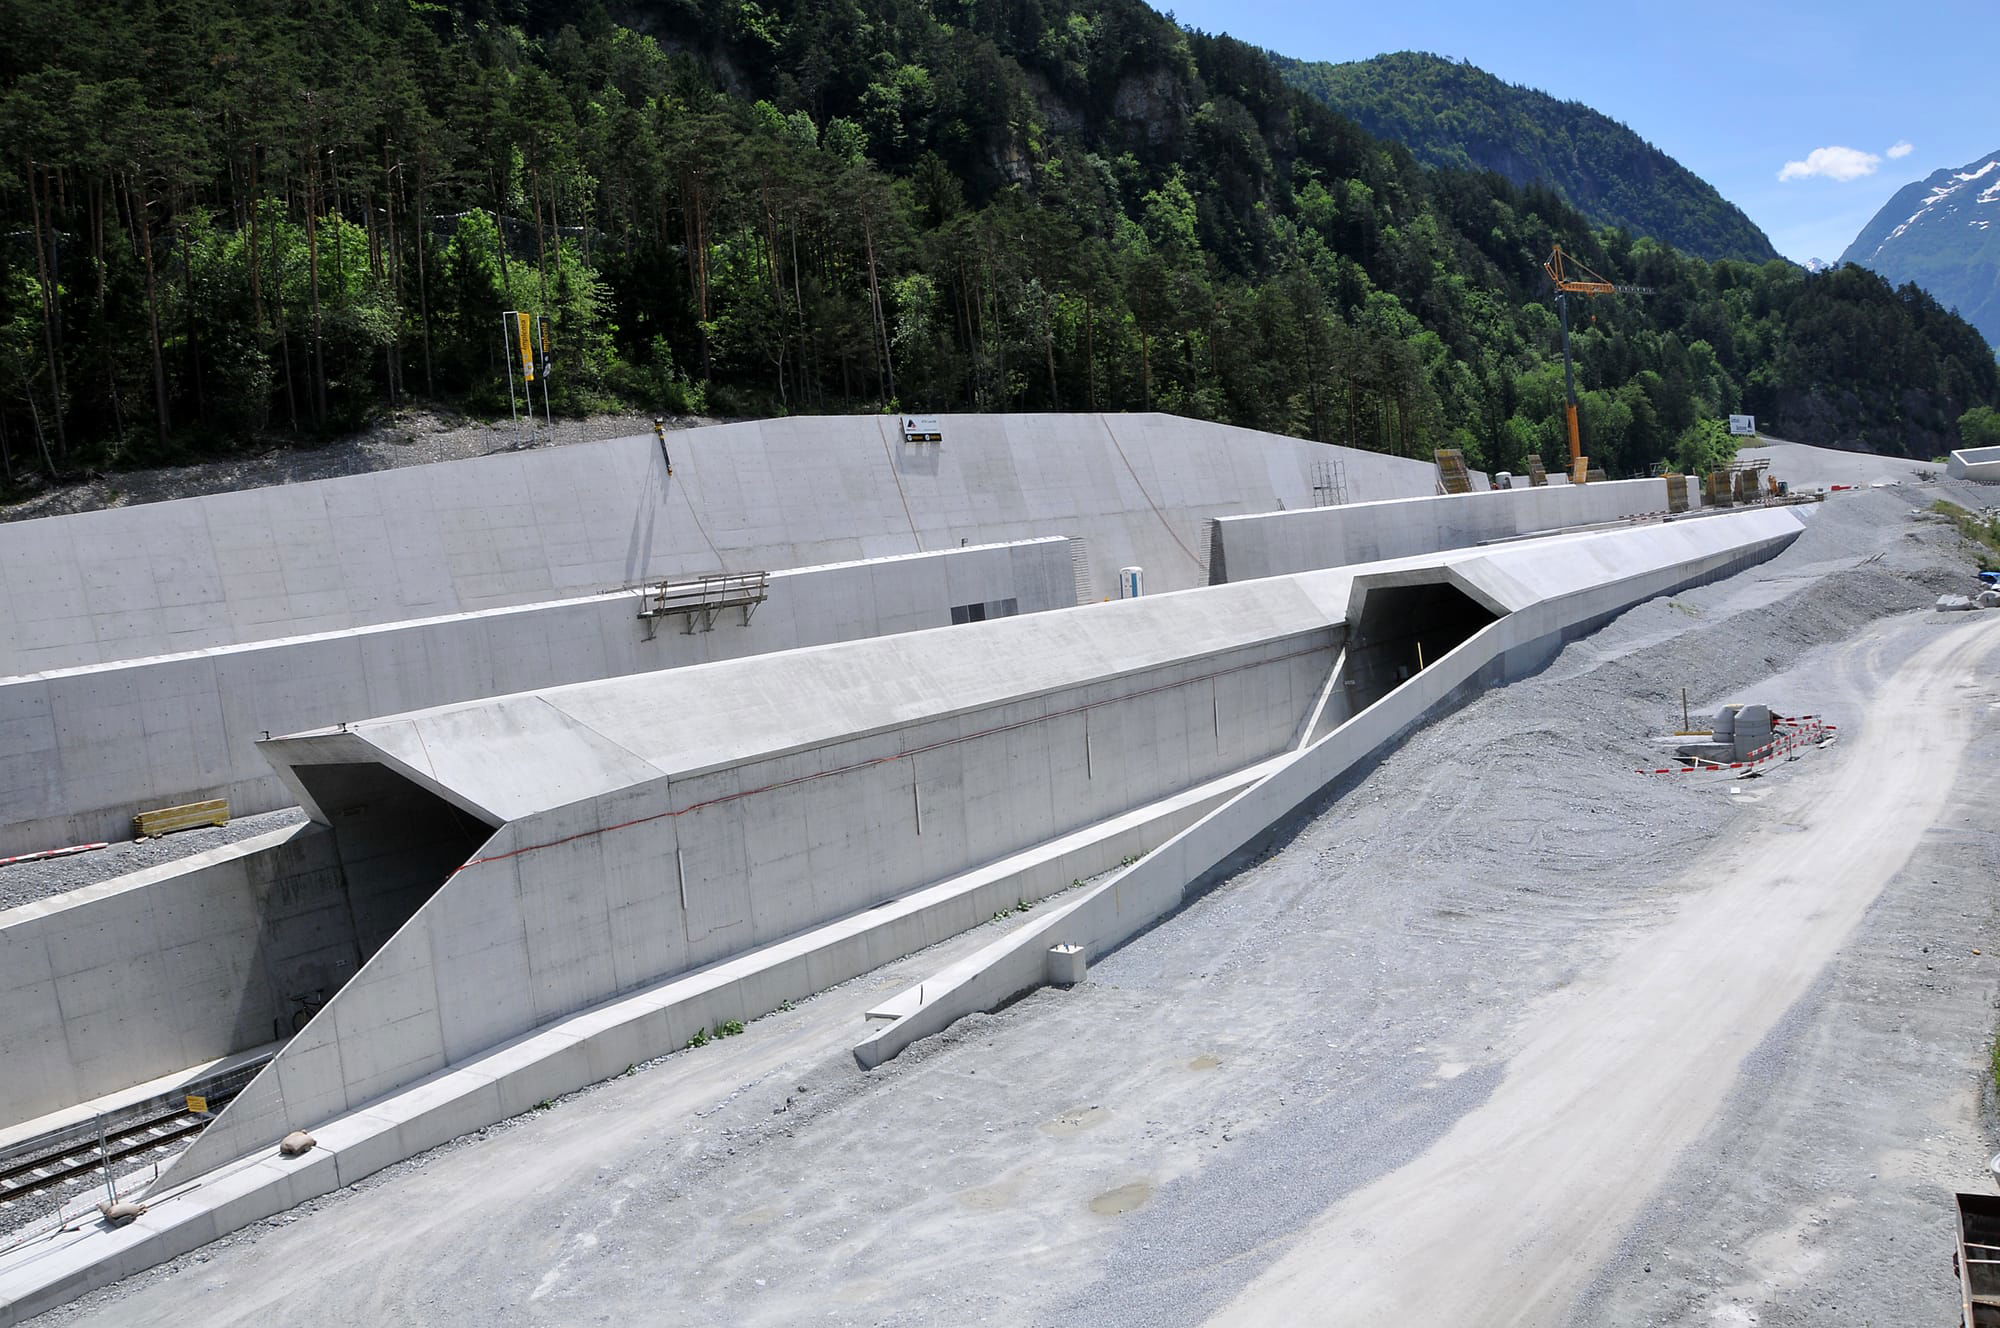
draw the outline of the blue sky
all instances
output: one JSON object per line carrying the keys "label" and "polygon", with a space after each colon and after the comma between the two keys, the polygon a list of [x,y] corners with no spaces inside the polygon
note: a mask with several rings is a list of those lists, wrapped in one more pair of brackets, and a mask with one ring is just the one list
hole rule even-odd
{"label": "blue sky", "polygon": [[1590,105],[1627,125],[1705,179],[1762,227],[1782,254],[1795,259],[1836,258],[1872,215],[1903,185],[2000,148],[2000,0],[1858,4],[1843,0],[1814,5],[1694,2],[1665,6],[1555,2],[1533,7],[1476,3],[1285,4],[1276,0],[1184,0],[1162,6],[1189,26],[1233,36],[1298,58],[1346,61],[1395,50],[1423,50],[1469,61],[1507,80]]}

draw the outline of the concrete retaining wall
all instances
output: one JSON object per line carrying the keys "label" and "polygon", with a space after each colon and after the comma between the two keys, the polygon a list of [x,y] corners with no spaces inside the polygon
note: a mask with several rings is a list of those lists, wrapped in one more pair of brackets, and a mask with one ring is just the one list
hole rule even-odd
{"label": "concrete retaining wall", "polygon": [[330,833],[321,826],[296,826],[0,914],[0,1109],[2,1128],[265,1042],[301,1007],[289,997],[317,989],[330,992],[354,975],[363,957],[355,932],[355,908],[344,888]]}
{"label": "concrete retaining wall", "polygon": [[[1670,510],[1665,479],[1641,479],[1581,485],[1558,484],[1455,495],[1436,495],[1216,518],[1211,524],[1210,583],[1219,583],[1406,557]],[[1699,507],[1699,488],[1688,484],[1693,505]]]}
{"label": "concrete retaining wall", "polygon": [[295,799],[253,745],[260,737],[482,697],[818,644],[950,625],[955,607],[1012,600],[1021,614],[1071,606],[1076,599],[1071,540],[1054,536],[1010,545],[980,546],[773,573],[768,598],[743,625],[740,610],[723,611],[711,631],[684,633],[685,619],[663,619],[649,641],[636,593],[604,595],[67,670],[0,681],[0,856],[90,840],[129,838],[135,811],[214,797],[226,797],[239,817],[294,804]]}
{"label": "concrete retaining wall", "polygon": [[1510,594],[1521,606],[1481,631],[1407,683],[1305,749],[1132,867],[1015,933],[926,980],[917,993],[898,998],[910,1012],[863,1040],[853,1051],[860,1065],[874,1067],[970,1013],[993,1009],[1047,983],[1047,950],[1058,945],[1082,945],[1093,960],[1116,948],[1182,904],[1205,880],[1232,864],[1347,771],[1417,724],[1478,690],[1533,672],[1551,659],[1561,646],[1642,600],[1725,576],[1776,555],[1800,532],[1800,521],[1788,510],[1776,510],[1621,533],[1622,548],[1598,540],[1572,539],[1566,556],[1472,562],[1450,568],[1452,577],[1470,592]]}
{"label": "concrete retaining wall", "polygon": [[[1286,634],[1251,626],[1247,644],[931,718],[871,728],[855,736],[642,783],[508,821],[174,1165],[183,1177],[256,1149],[302,1122],[323,1122],[580,1008],[840,919],[1243,768],[1286,748],[1319,694],[1340,634],[1323,620],[1317,629]],[[949,635],[973,651],[1004,649],[1018,620]],[[1151,607],[1141,603],[1079,610],[1139,621]],[[896,678],[853,679],[856,694],[880,695]],[[812,662],[819,673],[844,671],[831,651]],[[350,755],[338,737],[323,746],[338,761]],[[490,748],[480,763],[504,762],[503,748]],[[309,781],[311,766],[293,762],[293,776]]]}
{"label": "concrete retaining wall", "polygon": [[807,417],[716,426],[670,434],[671,477],[653,437],[630,438],[0,525],[0,677],[571,597],[666,576],[797,567],[1060,534],[1085,537],[1096,595],[1113,595],[1117,568],[1141,564],[1155,590],[1206,583],[1206,518],[1311,504],[1316,463],[1341,460],[1350,499],[1369,500],[1431,492],[1433,466],[1165,415],[944,416],[942,444],[903,444],[895,417]]}
{"label": "concrete retaining wall", "polygon": [[745,1021],[968,929],[1025,899],[1035,899],[1161,843],[1256,776],[1255,772],[1168,800],[861,914],[585,1010],[491,1049],[389,1097],[315,1127],[315,1149],[294,1160],[267,1149],[180,1187],[148,1192],[149,1212],[126,1227],[80,1224],[0,1256],[0,1325],[9,1326],[341,1186],[353,1184],[389,1165],[626,1069],[729,1019]]}
{"label": "concrete retaining wall", "polygon": [[1950,453],[1946,470],[1949,477],[1987,483],[2000,483],[2000,446],[1974,449],[1963,449]]}

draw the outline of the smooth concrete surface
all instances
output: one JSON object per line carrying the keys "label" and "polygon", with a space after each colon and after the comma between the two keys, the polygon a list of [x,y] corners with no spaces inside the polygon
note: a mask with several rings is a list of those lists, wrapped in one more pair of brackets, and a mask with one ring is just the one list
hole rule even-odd
{"label": "smooth concrete surface", "polygon": [[357,909],[343,885],[331,834],[321,826],[298,825],[0,913],[0,1127],[9,1126],[272,1040],[275,1022],[299,1009],[292,995],[337,989],[356,972],[365,956],[356,936]]}
{"label": "smooth concrete surface", "polygon": [[1167,840],[1266,772],[1263,765],[1228,776],[879,907],[571,1015],[313,1128],[317,1147],[301,1159],[283,1159],[274,1146],[192,1179],[153,1187],[145,1197],[152,1210],[128,1228],[87,1222],[73,1230],[50,1231],[0,1256],[0,1328],[4,1328],[339,1186],[353,1184],[385,1166],[684,1045],[695,1032],[734,1018],[745,1021],[971,928],[1023,901],[1036,901]]}
{"label": "smooth concrete surface", "polygon": [[569,687],[395,717],[265,744],[317,817],[342,824],[310,795],[314,766],[378,763],[501,829],[180,1161],[178,1175],[193,1174],[371,1099],[592,1001],[784,937],[1289,749],[1317,707],[1360,591],[1384,578],[1435,579],[1440,558],[1455,586],[1492,612],[1514,615],[1556,598],[1581,622],[1791,537],[1799,519],[1785,511],[1746,513],[1710,531],[1708,521],[1576,536],[1228,586]]}
{"label": "smooth concrete surface", "polygon": [[[1052,947],[1076,944],[1094,961],[1178,907],[1212,874],[1224,870],[1307,805],[1339,776],[1440,709],[1479,690],[1533,672],[1570,640],[1645,599],[1731,574],[1780,553],[1803,528],[1797,508],[1754,511],[1695,522],[1536,543],[1524,558],[1501,555],[1460,560],[1444,568],[1455,585],[1506,604],[1509,611],[1396,690],[1271,769],[1270,773],[1142,860],[1005,938],[942,971],[896,999],[902,1017],[878,1027],[854,1048],[858,1063],[872,1068],[968,1014],[995,1008],[1048,981],[1047,954]],[[1428,570],[1407,567],[1360,573],[1350,591],[1360,602],[1380,586],[1404,583]]]}
{"label": "smooth concrete surface", "polygon": [[[1574,485],[1511,488],[1456,495],[1436,495],[1216,518],[1211,522],[1209,580],[1215,584],[1426,554],[1505,539],[1665,512],[1670,509],[1667,479],[1653,478]],[[1700,507],[1699,487],[1689,484],[1691,511]]]}
{"label": "smooth concrete surface", "polygon": [[1020,614],[1071,606],[1076,601],[1075,543],[1061,536],[775,572],[746,626],[740,609],[722,609],[706,632],[685,616],[641,621],[636,590],[62,670],[0,682],[0,856],[74,843],[129,838],[134,812],[215,797],[227,798],[238,817],[292,805],[292,795],[254,746],[259,737],[523,690],[951,624],[954,608],[1011,602]]}
{"label": "smooth concrete surface", "polygon": [[1243,769],[1289,747],[1317,699],[1339,639],[1338,616],[1281,579],[981,623],[583,684],[375,720],[264,744],[314,817],[327,821],[347,854],[346,817],[317,791],[318,770],[375,766],[500,828],[174,1165],[176,1178],[194,1174],[273,1141],[301,1122],[322,1122],[582,1007],[858,912]]}
{"label": "smooth concrete surface", "polygon": [[1759,436],[1752,445],[1739,449],[1738,462],[1766,461],[1769,475],[1788,483],[1793,493],[1808,489],[1828,489],[1834,486],[1861,487],[1918,482],[1927,477],[1935,477],[1938,469],[1936,462],[1837,449]]}
{"label": "smooth concrete surface", "polygon": [[[891,719],[850,742],[792,749],[773,762],[754,750],[773,731],[751,731],[731,744],[700,726],[644,760],[622,746],[628,777],[720,755],[724,784],[693,774],[663,812],[648,804],[675,780],[632,784],[616,793],[560,802],[582,775],[575,749],[547,768],[453,797],[469,809],[484,801],[546,806],[507,824],[435,894],[149,1194],[160,1206],[132,1228],[86,1229],[0,1257],[0,1320],[9,1322],[673,1046],[696,1029],[772,1007],[1143,848],[1153,850],[1110,884],[1087,888],[948,981],[888,1004],[906,1013],[856,1051],[865,1064],[887,1055],[1012,983],[1024,991],[1048,979],[1048,950],[1076,944],[1092,957],[1134,934],[1342,772],[1429,713],[1491,683],[1540,667],[1564,640],[1651,596],[1772,556],[1797,534],[1801,517],[1791,508],[1398,561],[792,654],[822,656],[806,673],[864,692],[848,720]],[[922,764],[944,747],[971,748],[959,765],[959,812],[1021,812],[1024,786],[1053,791],[1060,746],[1043,743],[1079,715],[1084,780],[1158,762],[1165,696],[1189,710],[1205,699],[1212,734],[1184,723],[1178,742],[1207,749],[1244,711],[1244,697],[1226,706],[1220,680],[1250,675],[1265,707],[1276,754],[1111,815],[1097,815],[1050,841],[760,942],[766,922],[786,923],[716,868],[713,810],[786,794],[791,814],[739,816],[719,850],[770,847],[756,874],[807,881],[806,893],[879,885],[784,859],[844,830],[850,871],[891,861],[882,851],[946,807],[945,829],[966,835]],[[1467,599],[1502,614],[1385,700],[1300,748],[1343,657],[1332,645],[1375,596],[1443,578]],[[319,787],[339,823],[338,788],[306,767],[353,771],[372,752],[416,784],[393,739],[415,735],[421,748],[451,741],[432,721],[485,711],[488,761],[540,749],[559,728],[514,725],[506,707],[486,702],[272,743],[301,788]],[[909,658],[911,643],[947,642],[990,663],[1014,657],[1001,643],[1026,647],[1014,686],[1039,685],[1039,709],[1018,702],[897,724],[896,715],[926,713],[893,675],[855,666]],[[655,938],[736,932],[719,959],[591,999],[594,963],[615,982]],[[1104,623],[1110,634],[1180,665],[1119,672],[1084,688],[1083,702],[1051,681],[1103,659],[1052,659],[1046,645],[1063,635],[1087,658]],[[325,1171],[278,1164],[270,1146],[295,1124],[318,1133]],[[572,719],[631,680],[548,692]],[[785,656],[703,668],[781,678]],[[911,782],[841,784],[856,771],[906,768]],[[495,1022],[473,1004],[524,993],[528,1004]],[[1206,648],[1174,660],[1156,635],[1199,637]],[[648,733],[647,714],[628,714],[620,744]],[[1303,685],[1281,666],[1308,657],[1318,666]],[[665,822],[675,843],[627,837]],[[421,799],[450,787],[429,767]],[[1012,974],[1008,956],[1029,956],[1034,974]],[[809,713],[825,696],[785,697]]]}
{"label": "smooth concrete surface", "polygon": [[1326,465],[1337,461],[1351,502],[1433,492],[1433,465],[1157,414],[945,415],[942,444],[904,444],[895,416],[804,417],[713,426],[670,434],[671,475],[650,435],[0,525],[0,677],[592,594],[653,579],[719,571],[775,570],[1059,534],[1085,538],[1093,594],[1114,595],[1117,568],[1138,564],[1155,590],[1206,584],[1205,519],[1223,514],[1311,506]]}
{"label": "smooth concrete surface", "polygon": [[1985,483],[2000,483],[2000,446],[1974,449],[1963,449],[1952,452],[1948,458],[1946,471],[1949,477]]}

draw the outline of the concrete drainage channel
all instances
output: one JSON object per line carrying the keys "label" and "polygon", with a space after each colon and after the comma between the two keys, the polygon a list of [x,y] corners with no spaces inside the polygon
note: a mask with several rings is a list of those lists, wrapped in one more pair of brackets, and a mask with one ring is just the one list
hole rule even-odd
{"label": "concrete drainage channel", "polygon": [[[1283,825],[1337,777],[1444,707],[1541,666],[1565,642],[1642,600],[1738,571],[1781,551],[1802,529],[1793,511],[1771,510],[1315,572],[644,677],[407,716],[271,744],[283,771],[366,758],[499,831],[444,880],[150,1193],[147,1214],[114,1229],[86,1223],[0,1256],[0,1322],[8,1324],[684,1043],[698,1030],[755,1016],[1133,857],[1139,860],[884,1010],[855,1056],[872,1065],[958,1017],[1077,971],[1161,917]],[[588,732],[549,725],[550,714],[691,713],[670,689],[699,684],[711,695],[784,696],[825,724],[821,747],[791,747],[721,766],[698,721],[683,730],[691,762],[654,748],[644,767],[604,761]],[[743,845],[783,843],[792,831],[760,819],[765,804],[847,825],[847,852],[880,872],[900,861],[917,884],[868,901],[827,896],[818,920],[745,891]],[[588,943],[589,918],[619,916],[621,891],[645,885],[625,856],[679,865],[664,905],[687,914],[687,936],[773,929],[778,937],[692,969],[629,950],[643,928],[627,923]],[[1022,843],[997,855],[972,838],[971,810],[993,797],[988,752],[1052,782],[1008,820]],[[468,1024],[452,991],[544,993],[508,1028],[489,999]],[[490,883],[503,883],[528,938],[574,927],[573,946],[507,941]],[[884,710],[868,678],[936,682],[938,720],[927,720],[903,684]],[[589,967],[600,945],[673,975],[643,983]],[[539,813],[519,771],[560,781],[566,801]],[[281,1158],[277,1140],[304,1127],[320,1144],[304,1157]],[[1041,682],[991,672],[994,659],[1038,661]],[[1160,787],[1163,733],[1175,746],[1182,784]],[[1093,801],[1108,811],[1071,827],[1062,812]],[[409,1036],[428,1020],[444,1020],[429,1049]],[[828,881],[841,869],[801,859],[806,878]],[[723,896],[748,900],[744,914],[715,913]],[[716,732],[741,733],[742,715],[722,713]],[[809,728],[785,714],[773,732]]]}

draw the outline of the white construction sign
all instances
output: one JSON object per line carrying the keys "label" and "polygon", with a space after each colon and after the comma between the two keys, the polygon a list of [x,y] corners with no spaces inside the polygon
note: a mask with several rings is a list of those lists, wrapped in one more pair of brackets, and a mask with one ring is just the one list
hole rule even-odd
{"label": "white construction sign", "polygon": [[1755,417],[1748,415],[1736,415],[1732,414],[1729,418],[1729,431],[1732,436],[1755,436],[1757,432]]}

